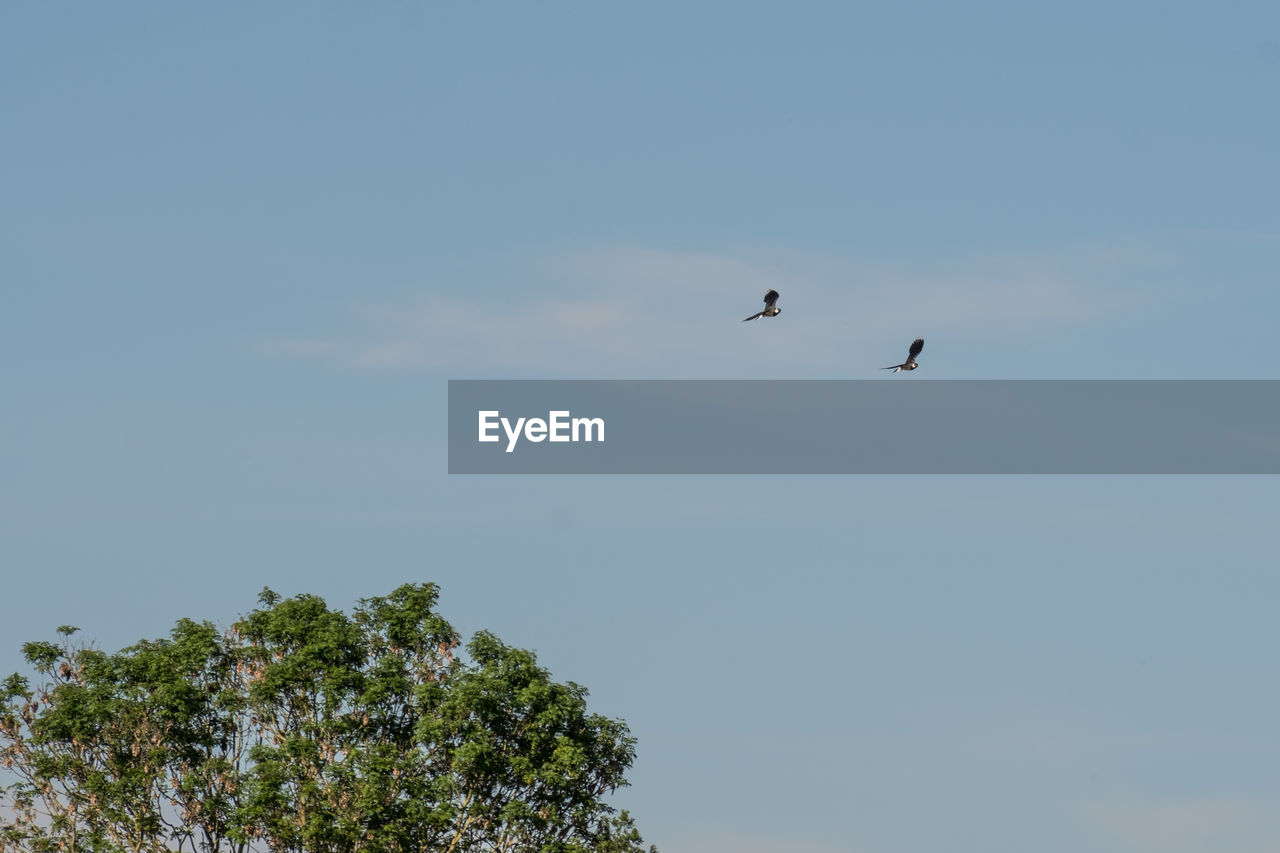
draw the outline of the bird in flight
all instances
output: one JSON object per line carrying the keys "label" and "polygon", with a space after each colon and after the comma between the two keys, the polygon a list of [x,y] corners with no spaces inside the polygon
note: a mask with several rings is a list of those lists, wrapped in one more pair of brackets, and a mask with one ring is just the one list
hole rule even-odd
{"label": "bird in flight", "polygon": [[780,313],[781,309],[777,307],[776,303],[779,298],[779,294],[776,290],[770,289],[764,297],[765,308],[764,310],[745,319],[743,322],[751,321],[763,317],[773,317]]}
{"label": "bird in flight", "polygon": [[924,338],[918,338],[910,345],[908,359],[901,364],[886,367],[881,369],[890,369],[894,372],[915,370],[918,366],[916,359],[923,349],[924,343]]}

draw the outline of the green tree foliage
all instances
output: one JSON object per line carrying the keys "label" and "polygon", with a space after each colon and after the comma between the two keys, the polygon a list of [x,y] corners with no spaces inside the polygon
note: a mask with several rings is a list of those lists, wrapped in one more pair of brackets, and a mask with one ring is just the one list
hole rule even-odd
{"label": "green tree foliage", "polygon": [[515,853],[642,853],[647,849],[627,812],[616,813],[604,798],[622,786],[636,752],[625,723],[588,712],[584,687],[553,681],[531,652],[508,647],[487,631],[476,635],[461,654],[458,634],[436,612],[436,585],[403,585],[387,596],[363,600],[349,616],[312,595],[284,598],[264,589],[257,608],[222,632],[209,623],[180,620],[165,639],[147,640],[110,655],[74,640],[75,627],[62,626],[58,643],[29,643],[22,649],[37,678],[14,674],[0,685],[0,767],[0,853],[212,851]]}

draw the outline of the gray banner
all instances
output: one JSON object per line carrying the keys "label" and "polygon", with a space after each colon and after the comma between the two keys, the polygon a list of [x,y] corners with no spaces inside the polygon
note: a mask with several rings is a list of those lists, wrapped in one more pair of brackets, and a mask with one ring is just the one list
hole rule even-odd
{"label": "gray banner", "polygon": [[449,473],[461,474],[1280,474],[1280,381],[955,381],[910,379],[827,381],[449,381]]}

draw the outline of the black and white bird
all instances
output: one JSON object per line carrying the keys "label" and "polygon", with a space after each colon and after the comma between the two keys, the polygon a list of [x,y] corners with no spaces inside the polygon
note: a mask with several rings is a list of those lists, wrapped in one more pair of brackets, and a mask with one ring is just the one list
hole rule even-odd
{"label": "black and white bird", "polygon": [[907,360],[900,364],[886,367],[881,369],[889,369],[895,372],[904,371],[910,371],[916,369],[918,366],[916,359],[922,351],[924,344],[924,338],[918,338],[910,346]]}
{"label": "black and white bird", "polygon": [[781,312],[776,303],[779,298],[779,294],[776,290],[770,289],[764,297],[765,308],[764,310],[745,319],[743,322],[751,321],[763,317],[773,317]]}

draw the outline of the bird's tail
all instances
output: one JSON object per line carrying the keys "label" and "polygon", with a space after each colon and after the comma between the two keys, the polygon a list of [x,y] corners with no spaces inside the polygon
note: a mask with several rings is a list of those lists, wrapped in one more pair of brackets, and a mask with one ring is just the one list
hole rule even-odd
{"label": "bird's tail", "polygon": [[745,318],[743,322],[751,321],[759,318],[763,316],[764,312],[760,312],[747,318]]}

